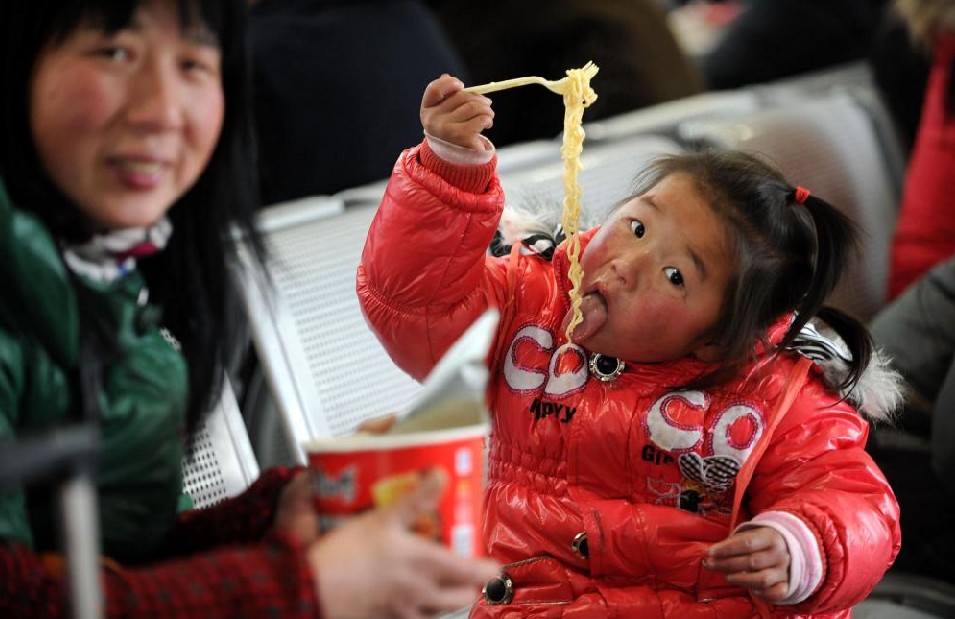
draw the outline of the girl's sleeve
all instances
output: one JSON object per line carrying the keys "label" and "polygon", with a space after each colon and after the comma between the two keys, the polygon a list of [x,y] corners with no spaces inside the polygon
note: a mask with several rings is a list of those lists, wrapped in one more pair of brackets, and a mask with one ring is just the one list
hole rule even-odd
{"label": "girl's sleeve", "polygon": [[[272,532],[260,543],[254,545],[225,547],[209,552],[142,568],[133,569],[105,563],[101,571],[106,617],[136,617],[140,619],[225,619],[235,617],[277,617],[300,619],[320,617],[319,603],[310,568],[306,561],[304,551],[292,538]],[[37,555],[22,544],[0,544],[0,617],[60,618],[68,615],[69,603],[65,595],[68,585],[60,559]]]}
{"label": "girl's sleeve", "polygon": [[865,450],[869,424],[850,406],[827,394],[819,381],[810,381],[804,388],[758,464],[747,492],[750,511],[755,515],[768,512],[791,514],[804,524],[818,545],[822,576],[819,586],[805,601],[786,608],[791,613],[822,613],[850,607],[865,598],[891,565],[900,547],[899,508],[893,492],[881,471]]}
{"label": "girl's sleeve", "polygon": [[363,312],[369,324],[397,364],[419,380],[424,378],[436,362],[469,325],[487,309],[501,305],[507,286],[504,264],[488,256],[488,248],[496,230],[503,206],[503,193],[494,171],[495,159],[483,165],[459,165],[437,158],[426,141],[417,147],[404,152],[397,161],[383,199],[369,230],[357,276],[357,290]]}
{"label": "girl's sleeve", "polygon": [[207,508],[189,510],[181,513],[169,537],[168,550],[170,556],[177,556],[216,547],[225,544],[251,543],[262,539],[273,523],[275,511],[281,491],[302,468],[277,467],[266,471],[243,493]]}

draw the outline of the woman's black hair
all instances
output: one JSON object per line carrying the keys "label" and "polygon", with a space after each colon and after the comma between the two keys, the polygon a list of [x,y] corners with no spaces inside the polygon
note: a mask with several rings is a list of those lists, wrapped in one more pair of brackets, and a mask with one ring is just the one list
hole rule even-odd
{"label": "woman's black hair", "polygon": [[845,342],[852,357],[848,374],[840,388],[852,389],[872,355],[872,342],[867,330],[859,321],[837,309],[825,306],[825,302],[846,269],[857,245],[857,229],[845,214],[824,200],[811,194],[805,197],[774,168],[763,160],[745,152],[719,149],[699,149],[657,158],[636,180],[636,195],[642,195],[665,177],[679,172],[689,175],[702,195],[725,226],[737,267],[735,276],[730,282],[716,327],[709,337],[722,349],[724,370],[700,379],[705,384],[725,378],[752,356],[753,342],[761,340],[768,345],[768,331],[775,322],[788,314],[793,314],[793,320],[783,339],[774,345],[779,350],[786,349],[809,320],[818,317],[834,329]]}
{"label": "woman's black hair", "polygon": [[[180,21],[186,26],[198,18],[217,35],[222,55],[222,84],[226,103],[222,132],[214,153],[197,182],[168,212],[175,229],[166,249],[141,262],[153,299],[163,310],[163,323],[179,341],[189,366],[189,399],[188,428],[194,429],[202,415],[218,402],[229,346],[237,343],[229,325],[235,325],[234,304],[230,302],[229,267],[236,254],[235,234],[246,240],[254,260],[264,261],[264,247],[253,220],[258,201],[245,29],[247,13],[247,0],[168,0],[175,3]],[[107,31],[116,31],[128,25],[142,0],[3,0],[0,4],[0,75],[0,173],[15,204],[38,214],[59,238],[90,226],[46,174],[33,144],[30,117],[30,91],[33,71],[40,52],[48,45],[57,45],[84,22],[100,25]]]}

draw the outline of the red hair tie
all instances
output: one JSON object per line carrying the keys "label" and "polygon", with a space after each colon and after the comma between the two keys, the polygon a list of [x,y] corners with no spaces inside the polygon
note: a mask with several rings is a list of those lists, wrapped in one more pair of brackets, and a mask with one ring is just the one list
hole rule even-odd
{"label": "red hair tie", "polygon": [[810,195],[810,191],[798,185],[795,189],[795,202],[798,204],[803,204]]}

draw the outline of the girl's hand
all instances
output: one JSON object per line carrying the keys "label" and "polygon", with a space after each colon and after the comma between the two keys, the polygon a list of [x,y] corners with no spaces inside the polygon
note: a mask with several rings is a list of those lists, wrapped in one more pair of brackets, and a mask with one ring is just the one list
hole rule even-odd
{"label": "girl's hand", "polygon": [[433,510],[437,504],[446,480],[442,471],[435,470],[423,477],[417,488],[388,508],[374,510],[342,525],[320,539],[307,553],[317,576],[316,585],[324,617],[328,619],[355,619],[372,617],[421,618],[461,608],[474,602],[482,584],[499,575],[499,567],[494,561],[465,559],[454,554],[448,549],[409,530],[419,514]]}
{"label": "girl's hand", "polygon": [[371,434],[383,434],[388,432],[394,425],[397,421],[397,415],[394,413],[389,413],[384,415],[367,419],[359,423],[355,431]]}
{"label": "girl's hand", "polygon": [[494,114],[491,108],[491,101],[487,97],[463,91],[464,85],[460,80],[446,74],[430,83],[426,88],[421,102],[420,117],[424,130],[430,135],[455,145],[475,150],[486,150],[486,140],[482,138],[481,132],[491,127]]}
{"label": "girl's hand", "polygon": [[704,562],[704,567],[726,574],[727,582],[750,590],[755,595],[773,603],[784,600],[789,595],[789,574],[790,556],[785,540],[781,534],[769,527],[762,526],[735,533],[710,548]]}

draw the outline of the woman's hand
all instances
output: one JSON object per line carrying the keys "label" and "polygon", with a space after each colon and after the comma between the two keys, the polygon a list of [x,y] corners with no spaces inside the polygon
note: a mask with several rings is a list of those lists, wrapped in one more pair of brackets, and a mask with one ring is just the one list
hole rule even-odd
{"label": "woman's hand", "polygon": [[784,600],[789,595],[789,574],[790,556],[786,542],[781,534],[769,527],[760,526],[732,534],[726,539],[710,547],[704,562],[705,567],[726,574],[727,582],[750,590],[755,595],[773,603]]}
{"label": "woman's hand", "polygon": [[273,527],[286,532],[297,538],[303,545],[309,545],[319,538],[319,523],[308,473],[307,471],[302,471],[291,480],[281,492],[276,510]]}
{"label": "woman's hand", "polygon": [[446,480],[443,471],[437,469],[424,476],[417,487],[388,508],[374,510],[340,526],[320,539],[307,553],[317,576],[317,590],[325,619],[362,619],[370,617],[421,618],[457,609],[473,603],[482,584],[499,574],[498,564],[486,559],[476,560],[459,557],[443,546],[410,531],[411,525],[421,513],[432,511],[438,503]]}
{"label": "woman's hand", "polygon": [[[305,545],[311,545],[320,535],[320,525],[315,506],[313,493],[308,471],[301,471],[282,490],[277,507],[273,527],[291,534]],[[393,412],[385,415],[368,419],[359,424],[355,431],[375,434],[383,434],[393,426],[398,418]]]}
{"label": "woman's hand", "polygon": [[426,88],[421,102],[420,117],[425,132],[429,135],[458,146],[475,150],[487,150],[488,144],[480,132],[492,126],[494,113],[491,108],[491,100],[484,96],[470,93],[463,90],[464,86],[460,80],[446,74],[430,83]]}

